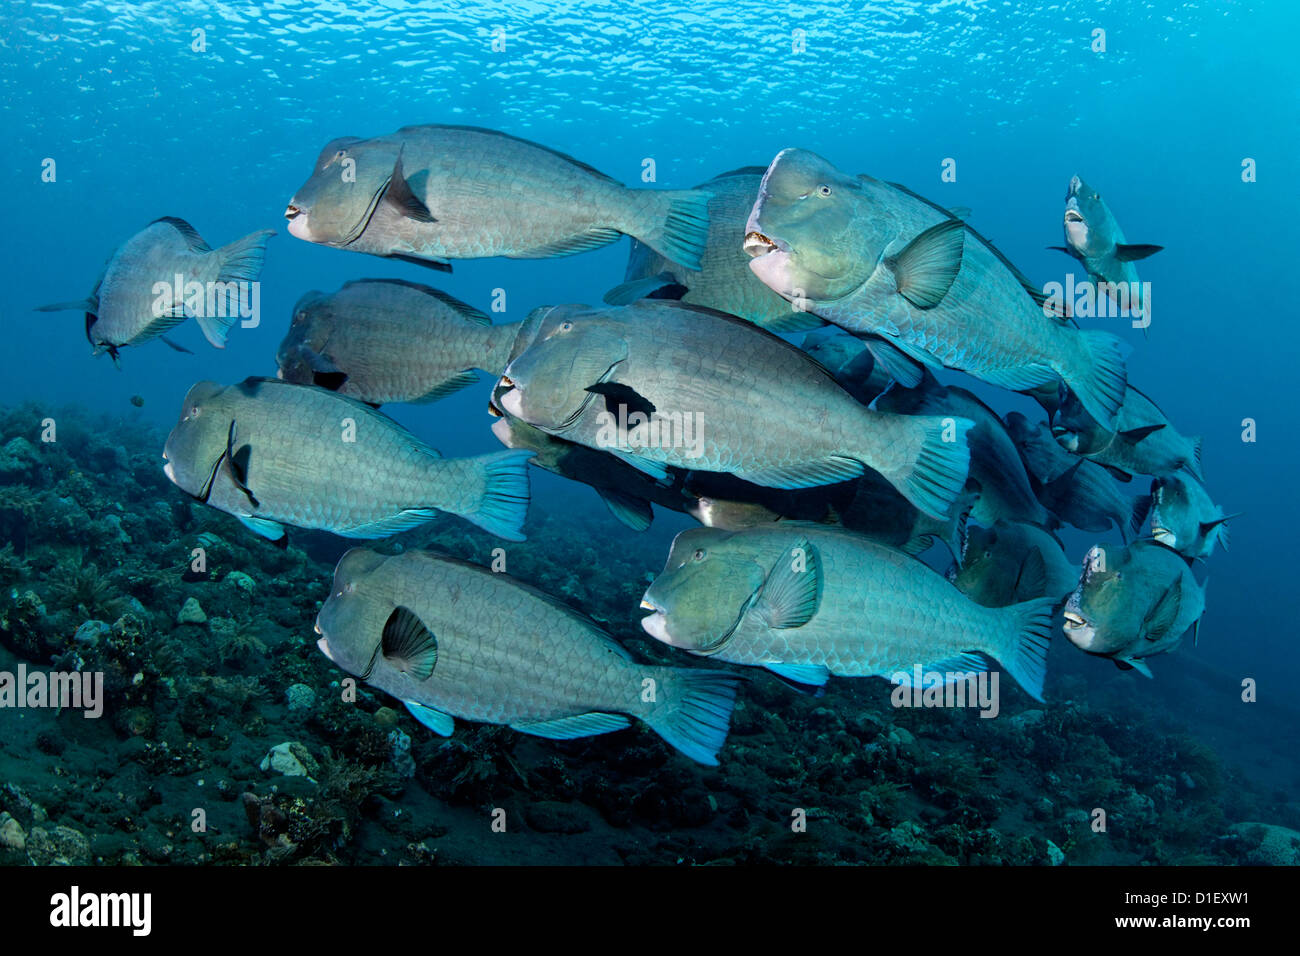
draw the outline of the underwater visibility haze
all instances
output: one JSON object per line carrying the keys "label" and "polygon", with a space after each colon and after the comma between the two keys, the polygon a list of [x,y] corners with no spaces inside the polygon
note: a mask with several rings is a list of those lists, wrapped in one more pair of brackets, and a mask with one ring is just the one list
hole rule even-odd
{"label": "underwater visibility haze", "polygon": [[1276,864],[1300,864],[1300,803],[1292,569],[1297,427],[1293,288],[1300,74],[1290,46],[1300,15],[1283,1],[1208,2],[729,4],[27,2],[0,13],[0,112],[4,119],[4,375],[0,377],[0,864]]}

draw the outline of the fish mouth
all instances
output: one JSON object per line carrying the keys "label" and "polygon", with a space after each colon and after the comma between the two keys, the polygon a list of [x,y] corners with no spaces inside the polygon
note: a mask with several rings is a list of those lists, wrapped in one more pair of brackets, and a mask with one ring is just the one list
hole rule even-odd
{"label": "fish mouth", "polygon": [[779,239],[775,239],[757,230],[752,230],[745,235],[743,243],[743,251],[752,258],[758,258],[778,251],[789,252],[789,244]]}
{"label": "fish mouth", "polygon": [[287,205],[284,215],[286,219],[291,221],[303,213],[302,209],[291,203]]}
{"label": "fish mouth", "polygon": [[[648,635],[665,644],[672,646],[673,642],[668,632],[665,613],[661,610],[655,608],[653,613],[641,619],[641,626]],[[646,608],[654,608],[650,603],[643,600],[641,607]]]}
{"label": "fish mouth", "polygon": [[1064,221],[1066,224],[1077,223],[1083,223],[1084,219],[1080,213],[1073,209],[1066,209],[1064,217]]}
{"label": "fish mouth", "polygon": [[1070,611],[1064,611],[1065,628],[1070,629],[1078,629],[1086,626],[1087,622],[1082,616]]}

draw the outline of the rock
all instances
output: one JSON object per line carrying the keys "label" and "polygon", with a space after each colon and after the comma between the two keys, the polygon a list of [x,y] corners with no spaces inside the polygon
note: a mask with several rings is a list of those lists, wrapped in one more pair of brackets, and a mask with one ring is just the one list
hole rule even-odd
{"label": "rock", "polygon": [[531,805],[525,810],[525,818],[529,826],[538,832],[549,833],[574,834],[588,831],[591,823],[571,805],[555,801],[542,801]]}
{"label": "rock", "polygon": [[243,594],[247,596],[252,596],[256,587],[255,581],[247,574],[241,571],[233,570],[223,578],[222,583],[235,588]]}
{"label": "rock", "polygon": [[319,771],[319,766],[305,746],[297,742],[284,742],[272,748],[260,763],[260,769],[265,772],[273,772],[288,776],[301,776],[310,779]]}
{"label": "rock", "polygon": [[184,603],[177,617],[177,623],[201,625],[207,621],[207,617],[196,598],[190,596]]}
{"label": "rock", "polygon": [[9,481],[16,481],[35,476],[40,467],[40,457],[34,446],[25,437],[15,436],[0,449],[0,476]]}
{"label": "rock", "polygon": [[314,708],[316,701],[316,693],[308,684],[296,683],[287,688],[286,695],[289,712],[309,711]]}
{"label": "rock", "polygon": [[890,733],[887,739],[894,741],[899,746],[909,748],[915,744],[915,737],[911,732],[904,728],[900,727],[895,727]]}
{"label": "rock", "polygon": [[1244,822],[1231,826],[1231,832],[1242,838],[1246,847],[1245,862],[1250,865],[1300,866],[1300,831],[1276,825],[1258,822]]}
{"label": "rock", "polygon": [[59,865],[66,866],[84,866],[90,863],[91,856],[89,839],[77,830],[61,825],[34,828],[27,836],[27,848],[29,857],[35,866]]}
{"label": "rock", "polygon": [[1050,840],[1046,840],[1046,845],[1048,860],[1052,866],[1058,866],[1064,863],[1066,858],[1064,851]]}
{"label": "rock", "polygon": [[1045,712],[1040,709],[1031,709],[1012,716],[1010,722],[1012,726],[1022,730],[1028,730],[1035,727],[1042,722],[1045,717]]}
{"label": "rock", "polygon": [[76,644],[89,647],[97,647],[101,641],[112,636],[112,628],[108,623],[98,620],[87,620],[77,628],[73,639]]}
{"label": "rock", "polygon": [[26,833],[20,824],[8,812],[0,813],[0,848],[15,850],[21,852],[25,851],[27,842]]}
{"label": "rock", "polygon": [[417,768],[415,762],[410,753],[411,745],[411,737],[399,729],[392,729],[387,737],[391,750],[391,760],[395,771],[401,779],[409,779],[414,777]]}
{"label": "rock", "polygon": [[398,712],[394,709],[385,706],[380,708],[374,713],[374,721],[382,727],[395,727],[399,718]]}

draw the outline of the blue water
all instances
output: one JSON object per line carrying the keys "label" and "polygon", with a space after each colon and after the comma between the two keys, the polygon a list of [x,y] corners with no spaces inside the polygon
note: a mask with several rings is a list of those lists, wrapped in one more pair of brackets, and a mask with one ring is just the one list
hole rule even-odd
{"label": "blue water", "polygon": [[[538,304],[595,301],[623,276],[628,241],[565,259],[457,261],[452,276],[305,243],[288,235],[281,212],[325,142],[340,135],[373,136],[419,122],[492,126],[564,151],[627,183],[638,182],[645,157],[655,159],[659,188],[690,187],[735,166],[764,165],[784,146],[813,148],[841,168],[903,183],[940,203],[973,209],[972,223],[1036,282],[1061,281],[1075,262],[1045,248],[1060,243],[1063,194],[1073,173],[1100,187],[1131,241],[1162,244],[1165,251],[1139,265],[1156,298],[1149,337],[1107,319],[1132,346],[1129,379],[1155,397],[1182,433],[1203,436],[1206,483],[1225,510],[1246,512],[1232,527],[1232,548],[1208,561],[1208,604],[1199,644],[1153,661],[1154,683],[1080,656],[1065,666],[1117,698],[1157,695],[1168,714],[1206,735],[1230,759],[1264,739],[1296,741],[1296,722],[1241,718],[1240,680],[1257,678],[1261,698],[1290,707],[1300,675],[1295,635],[1293,545],[1300,422],[1294,388],[1297,345],[1293,244],[1300,177],[1300,79],[1293,48],[1300,11],[1292,2],[814,3],[691,3],[688,10],[605,0],[575,4],[519,3],[114,3],[9,2],[0,16],[0,80],[4,349],[0,400],[128,411],[130,395],[143,396],[142,418],[169,427],[191,383],[275,374],[274,352],[300,294],[366,276],[427,281],[484,310],[495,288],[506,290],[507,311],[493,321],[517,321]],[[85,296],[115,245],[163,214],[188,219],[214,247],[261,228],[275,228],[262,277],[262,325],[234,331],[224,352],[209,348],[192,322],[173,333],[194,355],[177,354],[159,343],[123,350],[121,369],[90,354],[78,313],[35,314],[35,305]],[[435,405],[386,410],[449,455],[493,451],[485,382]],[[536,483],[535,509],[601,511],[591,491],[543,476]],[[1175,689],[1191,665],[1212,690],[1193,702]],[[596,548],[642,547],[631,533],[612,522]],[[957,160],[957,182],[940,180],[945,158]],[[1258,181],[1242,182],[1242,160],[1256,160]],[[1241,441],[1245,418],[1257,421],[1258,441]],[[44,159],[56,160],[57,181],[42,182]],[[1105,52],[1090,49],[1095,28],[1105,29]],[[192,51],[193,29],[203,29],[207,51]],[[1215,738],[1216,726],[1230,718],[1236,736]],[[686,527],[687,521],[660,513],[661,528]],[[1089,542],[1072,535],[1072,561]],[[1295,768],[1273,768],[1293,787]],[[807,48],[792,53],[797,29]]]}

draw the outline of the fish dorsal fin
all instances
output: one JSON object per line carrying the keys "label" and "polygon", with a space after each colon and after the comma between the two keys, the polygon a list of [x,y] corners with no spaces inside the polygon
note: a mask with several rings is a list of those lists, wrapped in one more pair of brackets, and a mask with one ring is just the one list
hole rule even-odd
{"label": "fish dorsal fin", "polygon": [[208,253],[212,251],[211,247],[202,238],[194,227],[184,220],[176,217],[166,216],[158,218],[152,223],[165,223],[172,226],[181,234],[190,250],[197,253]]}
{"label": "fish dorsal fin", "polygon": [[768,574],[755,607],[767,625],[773,628],[788,628],[804,626],[816,614],[820,601],[822,574],[818,552],[807,538],[801,538],[790,548],[786,549]]}
{"label": "fish dorsal fin", "polygon": [[412,130],[437,129],[464,131],[499,137],[503,139],[513,141],[551,154],[602,180],[613,183],[618,183],[615,179],[587,164],[569,155],[541,144],[505,133],[501,131],[467,125],[437,124],[428,124],[424,126],[411,126],[398,129],[398,135]]}
{"label": "fish dorsal fin", "polygon": [[1155,641],[1164,636],[1174,627],[1181,604],[1181,590],[1178,582],[1174,582],[1165,591],[1147,613],[1143,621],[1141,636],[1144,640]]}
{"label": "fish dorsal fin", "polygon": [[426,680],[433,672],[438,659],[438,645],[435,637],[414,612],[404,606],[398,606],[391,613],[384,626],[381,639],[382,654],[388,662],[403,672],[420,681]]}
{"label": "fish dorsal fin", "polygon": [[420,223],[432,223],[437,221],[432,215],[427,207],[414,193],[405,177],[402,162],[402,150],[400,147],[383,200],[404,217]]}
{"label": "fish dorsal fin", "polygon": [[886,258],[886,264],[893,273],[899,293],[917,308],[928,309],[937,306],[950,289],[961,267],[965,227],[960,219],[945,220],[928,228],[915,237],[896,255]]}

